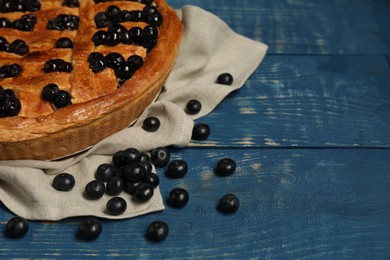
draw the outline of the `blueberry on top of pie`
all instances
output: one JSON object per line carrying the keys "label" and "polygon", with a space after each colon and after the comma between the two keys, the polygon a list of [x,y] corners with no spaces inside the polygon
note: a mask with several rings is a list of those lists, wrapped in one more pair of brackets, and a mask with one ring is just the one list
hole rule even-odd
{"label": "blueberry on top of pie", "polygon": [[172,8],[163,0],[124,0],[118,1],[96,0],[1,0],[0,6],[0,159],[52,159],[65,156],[86,148],[129,125],[154,99],[159,92],[175,61],[182,33],[182,25]]}

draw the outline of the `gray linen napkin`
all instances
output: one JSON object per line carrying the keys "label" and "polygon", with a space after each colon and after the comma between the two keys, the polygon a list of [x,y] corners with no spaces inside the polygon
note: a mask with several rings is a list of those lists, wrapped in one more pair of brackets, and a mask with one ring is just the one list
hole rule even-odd
{"label": "gray linen napkin", "polygon": [[[148,107],[133,126],[125,129],[107,138],[94,146],[86,152],[67,159],[56,161],[38,161],[34,160],[0,161],[0,200],[15,214],[29,219],[42,220],[59,220],[67,217],[80,216],[94,216],[111,219],[117,219],[128,218],[164,209],[164,203],[158,187],[152,199],[146,203],[137,203],[127,194],[120,194],[127,202],[127,210],[121,216],[113,216],[106,213],[105,206],[111,196],[105,195],[100,199],[95,201],[84,199],[83,192],[86,184],[93,179],[98,165],[111,162],[111,157],[116,151],[132,147],[144,152],[149,151],[156,147],[172,145],[180,147],[184,147],[190,142],[193,124],[193,120],[205,115],[211,111],[231,92],[242,87],[247,79],[259,65],[267,51],[267,46],[263,44],[244,37],[232,31],[224,22],[214,15],[195,6],[185,6],[177,12],[184,26],[184,34],[176,63],[158,99]],[[51,186],[53,178],[60,172],[66,172],[72,174],[76,180],[76,185],[70,192],[57,191]],[[161,122],[161,128],[156,132],[147,132],[142,129],[142,120],[149,116],[157,116]],[[203,105],[200,113],[196,115],[187,115],[184,111],[186,104],[191,99],[199,99]],[[230,72],[234,77],[234,82],[232,86],[228,86],[215,84],[216,76],[224,72]]]}

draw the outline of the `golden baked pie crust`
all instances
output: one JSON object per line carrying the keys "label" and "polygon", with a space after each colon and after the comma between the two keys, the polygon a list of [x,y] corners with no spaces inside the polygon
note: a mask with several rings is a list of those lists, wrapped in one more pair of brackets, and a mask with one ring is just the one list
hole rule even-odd
{"label": "golden baked pie crust", "polygon": [[[58,158],[80,151],[94,144],[126,127],[139,116],[142,112],[154,99],[161,89],[174,63],[177,54],[182,33],[182,25],[172,8],[168,6],[164,0],[155,0],[163,19],[158,38],[158,44],[149,52],[144,60],[144,65],[128,80],[119,88],[112,92],[86,101],[68,106],[46,115],[35,117],[27,117],[23,116],[0,118],[0,160],[15,159],[38,159],[42,160]],[[91,74],[84,75],[77,71],[78,67],[89,70],[87,59],[90,51],[88,47],[75,49],[73,53],[76,57],[82,57],[79,62],[84,64],[75,64],[71,77],[81,77],[78,82],[85,83],[85,94],[94,93],[94,85],[91,85]],[[90,12],[84,15],[80,12],[80,26],[77,33],[79,35],[85,33],[90,41],[88,30],[96,30],[96,28],[85,28],[81,26],[84,19],[93,19],[94,13]],[[99,84],[112,84],[112,78],[107,77],[107,81],[100,79]],[[90,5],[95,3],[91,0],[81,0],[80,4]],[[120,3],[120,1],[100,3],[103,5]],[[61,77],[61,73],[53,73],[53,77]],[[39,84],[39,77],[32,78]],[[115,51],[115,47],[110,47],[111,51]],[[87,10],[80,7],[80,11]],[[7,86],[0,81],[0,85]],[[79,44],[75,41],[75,47]]]}

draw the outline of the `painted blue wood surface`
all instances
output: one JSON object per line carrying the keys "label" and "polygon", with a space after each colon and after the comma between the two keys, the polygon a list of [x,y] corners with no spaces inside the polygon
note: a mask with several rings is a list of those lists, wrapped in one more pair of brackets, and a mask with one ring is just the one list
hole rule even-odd
{"label": "painted blue wood surface", "polygon": [[389,28],[388,30],[390,7],[388,1],[384,0],[322,0],[314,1],[296,0],[290,1],[282,0],[278,1],[256,0],[233,0],[215,1],[193,0],[168,1],[177,9],[184,5],[189,4],[199,6],[219,16],[238,32],[249,37],[269,44],[269,53],[314,54],[382,54],[388,52],[389,48],[388,42],[382,41],[385,36],[388,40]]}
{"label": "painted blue wood surface", "polygon": [[[52,223],[33,222],[29,233],[21,240],[1,240],[0,258],[10,255],[17,257],[42,255],[48,258],[101,257],[117,256],[150,259],[166,258],[171,259],[194,258],[199,259],[223,259],[274,258],[278,257],[311,259],[317,257],[324,259],[338,259],[342,258],[359,259],[383,259],[387,257],[390,249],[389,241],[390,237],[389,217],[390,211],[390,160],[390,151],[370,149],[361,150],[295,149],[282,150],[278,149],[241,149],[237,150],[203,148],[205,149],[186,149],[173,151],[174,158],[182,158],[188,161],[190,170],[183,179],[173,180],[164,176],[163,169],[160,169],[162,194],[165,198],[173,187],[182,187],[187,189],[190,195],[189,203],[182,209],[168,208],[162,212],[123,221],[103,221],[104,230],[98,240],[91,242],[76,241],[75,235],[80,219],[73,219]],[[143,236],[146,226],[157,218],[166,221],[170,228],[170,234],[164,242],[157,244],[147,242]],[[218,198],[227,193],[234,193],[240,198],[241,208],[233,215],[222,215],[215,209]],[[214,174],[213,170],[218,159],[229,156],[238,162],[238,169],[234,175],[227,177],[219,177]],[[2,218],[12,216],[3,211]]]}
{"label": "painted blue wood surface", "polygon": [[[186,4],[197,5],[218,15],[236,31],[249,37],[269,44],[269,52],[261,66],[251,77],[244,88],[230,95],[211,114],[200,120],[208,123],[212,129],[211,137],[206,142],[193,142],[190,147],[173,151],[174,158],[182,158],[188,161],[190,170],[184,179],[176,180],[166,178],[160,169],[162,194],[165,198],[173,187],[179,186],[187,188],[191,197],[188,205],[180,210],[168,208],[162,212],[122,221],[103,221],[103,233],[95,242],[77,241],[75,234],[81,218],[69,219],[58,222],[30,222],[30,233],[20,240],[9,240],[0,235],[0,259],[9,258],[78,258],[179,259],[390,259],[390,30],[390,2],[386,0],[333,0],[329,1],[279,0],[272,1],[262,0],[169,0],[176,9]],[[160,244],[148,243],[143,236],[146,225],[157,219],[165,220],[171,229],[167,240]],[[237,193],[242,205],[236,214],[229,216],[221,215],[215,208],[218,198],[229,192]],[[225,178],[217,177],[213,171],[216,161],[223,157],[232,157],[239,166],[235,175]],[[14,215],[0,205],[0,229]]]}
{"label": "painted blue wood surface", "polygon": [[199,119],[211,125],[212,131],[209,140],[198,145],[229,146],[239,147],[244,146],[259,147],[282,146],[328,147],[343,146],[376,147],[388,147],[390,143],[390,95],[389,91],[390,81],[389,66],[384,56],[306,55],[271,55],[267,56],[259,68],[247,82],[246,86],[238,92],[231,95],[211,114],[206,118]]}

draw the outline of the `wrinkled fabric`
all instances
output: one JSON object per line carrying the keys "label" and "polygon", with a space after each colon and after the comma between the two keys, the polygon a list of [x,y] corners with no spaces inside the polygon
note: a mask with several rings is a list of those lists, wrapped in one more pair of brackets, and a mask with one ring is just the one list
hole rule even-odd
{"label": "wrinkled fabric", "polygon": [[[129,218],[164,209],[164,204],[159,188],[155,189],[153,198],[145,203],[138,203],[126,193],[119,194],[127,201],[127,209],[121,216],[113,216],[106,213],[106,203],[113,196],[105,195],[100,200],[87,200],[84,196],[84,189],[87,183],[94,179],[96,168],[103,163],[110,163],[113,154],[117,151],[132,147],[145,152],[157,147],[172,145],[180,147],[184,147],[190,142],[194,120],[211,112],[229,93],[242,87],[248,78],[258,66],[264,57],[267,48],[265,44],[246,38],[232,31],[221,19],[206,11],[194,6],[185,6],[176,12],[181,19],[184,26],[184,33],[175,65],[168,78],[162,91],[156,101],[150,105],[133,125],[103,140],[85,152],[66,159],[54,161],[21,160],[0,162],[0,200],[15,214],[28,219],[43,220],[59,220],[67,217],[84,216],[93,216],[111,219],[118,219]],[[75,176],[76,186],[69,192],[56,191],[52,186],[53,177],[60,172],[66,172]],[[143,119],[150,116],[157,116],[162,124],[157,132],[146,132],[142,127]],[[190,99],[198,99],[202,104],[202,110],[197,115],[188,115],[184,112],[186,104]],[[233,75],[234,81],[231,86],[215,84],[216,76],[227,71]]]}

